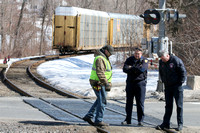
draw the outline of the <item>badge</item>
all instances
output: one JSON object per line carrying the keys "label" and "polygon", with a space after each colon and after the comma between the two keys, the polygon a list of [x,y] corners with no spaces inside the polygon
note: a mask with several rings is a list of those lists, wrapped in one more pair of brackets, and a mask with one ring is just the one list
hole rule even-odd
{"label": "badge", "polygon": [[147,63],[149,61],[145,59],[145,63]]}
{"label": "badge", "polygon": [[172,67],[173,69],[174,64],[172,63],[169,64],[171,69]]}

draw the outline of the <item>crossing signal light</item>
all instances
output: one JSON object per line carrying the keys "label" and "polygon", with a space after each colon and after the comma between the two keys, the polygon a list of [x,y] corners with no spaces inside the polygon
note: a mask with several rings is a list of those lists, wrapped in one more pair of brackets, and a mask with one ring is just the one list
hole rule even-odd
{"label": "crossing signal light", "polygon": [[179,16],[179,12],[176,10],[175,9],[174,16],[174,21],[177,22],[178,22]]}
{"label": "crossing signal light", "polygon": [[149,10],[147,10],[144,12],[144,16],[139,15],[142,17],[143,17],[146,24],[158,24],[159,23],[161,18],[160,13],[156,10],[151,10],[153,11]]}

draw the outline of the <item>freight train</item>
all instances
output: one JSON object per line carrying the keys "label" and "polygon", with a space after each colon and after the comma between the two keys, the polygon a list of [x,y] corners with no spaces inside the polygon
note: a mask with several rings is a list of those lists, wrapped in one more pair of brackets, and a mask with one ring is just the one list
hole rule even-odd
{"label": "freight train", "polygon": [[56,7],[53,17],[53,29],[52,48],[57,49],[62,53],[73,51],[90,50],[98,49],[107,44],[111,45],[115,48],[128,47],[131,45],[138,45],[141,41],[143,37],[144,20],[138,16],[134,15],[111,13],[106,12],[87,9],[75,7]]}

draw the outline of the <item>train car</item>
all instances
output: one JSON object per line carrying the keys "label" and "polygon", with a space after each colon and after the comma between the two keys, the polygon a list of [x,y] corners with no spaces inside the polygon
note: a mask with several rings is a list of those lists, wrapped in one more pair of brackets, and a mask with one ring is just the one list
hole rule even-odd
{"label": "train car", "polygon": [[143,19],[137,16],[133,15],[118,14],[114,13],[109,13],[101,11],[86,9],[75,7],[57,7],[54,14],[53,19],[53,34],[52,49],[59,49],[60,52],[63,53],[71,51],[90,50],[98,49],[107,44],[111,45],[114,47],[127,47],[131,44],[135,44],[140,42],[142,38],[143,34]]}
{"label": "train car", "polygon": [[114,47],[128,47],[135,44],[135,45],[140,43],[142,38],[143,38],[143,19],[142,19],[138,16],[134,15],[120,14],[113,13],[109,13],[111,24],[109,25],[111,25],[109,33],[110,37],[111,36],[109,40],[110,44],[110,45],[114,45]]}

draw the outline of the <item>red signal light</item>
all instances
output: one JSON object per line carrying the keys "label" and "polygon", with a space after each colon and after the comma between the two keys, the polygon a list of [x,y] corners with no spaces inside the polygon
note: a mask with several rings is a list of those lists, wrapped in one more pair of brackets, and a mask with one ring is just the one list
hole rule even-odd
{"label": "red signal light", "polygon": [[154,24],[158,24],[160,21],[160,17],[161,19],[160,14],[157,10],[154,10],[150,11],[152,10],[146,10],[144,13],[144,20],[146,24],[152,24],[150,23]]}

